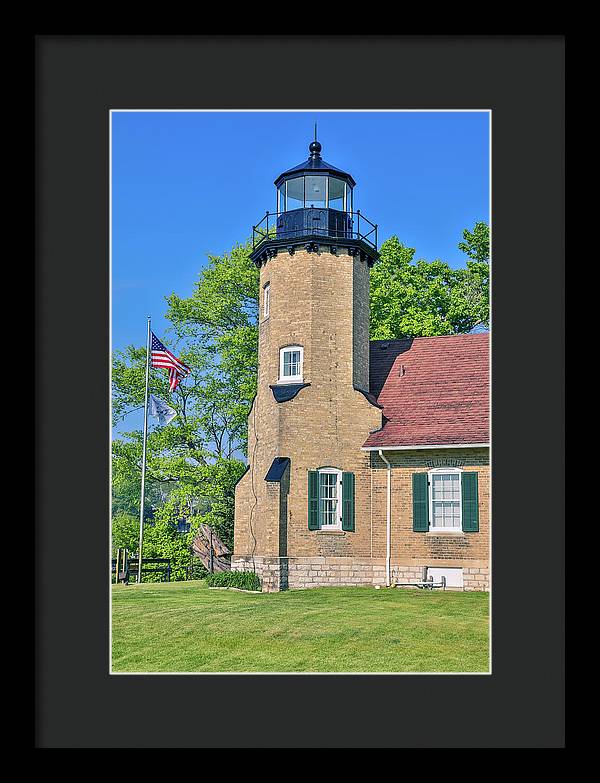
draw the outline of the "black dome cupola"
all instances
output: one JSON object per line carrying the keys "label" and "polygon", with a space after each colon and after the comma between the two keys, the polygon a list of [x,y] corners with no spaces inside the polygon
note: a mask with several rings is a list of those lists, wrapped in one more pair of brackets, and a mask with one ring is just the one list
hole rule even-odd
{"label": "black dome cupola", "polygon": [[334,178],[339,178],[349,185],[350,189],[354,188],[356,183],[353,177],[349,174],[323,160],[321,156],[322,145],[315,139],[309,146],[310,155],[306,161],[282,173],[274,182],[275,186],[279,189],[284,182],[294,178],[306,175],[313,175],[330,176]]}
{"label": "black dome cupola", "polygon": [[359,212],[353,212],[353,192],[356,182],[350,174],[325,161],[321,156],[322,146],[315,136],[309,146],[309,156],[307,160],[283,172],[274,181],[277,192],[277,213],[268,212],[259,224],[253,227],[253,250],[251,257],[258,266],[281,249],[293,252],[295,248],[304,245],[308,250],[318,252],[321,244],[336,254],[338,247],[347,246],[351,255],[353,249],[364,254],[371,265],[377,258],[377,227]]}

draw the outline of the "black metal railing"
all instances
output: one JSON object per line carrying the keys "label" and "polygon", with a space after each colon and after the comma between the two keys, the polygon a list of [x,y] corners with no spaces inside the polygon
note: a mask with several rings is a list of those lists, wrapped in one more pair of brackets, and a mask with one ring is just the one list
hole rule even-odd
{"label": "black metal railing", "polygon": [[344,212],[327,208],[308,207],[279,213],[267,212],[260,222],[253,227],[253,250],[257,249],[263,242],[274,240],[299,240],[304,237],[320,237],[338,240],[348,239],[361,241],[377,251],[377,224],[373,223],[360,212]]}

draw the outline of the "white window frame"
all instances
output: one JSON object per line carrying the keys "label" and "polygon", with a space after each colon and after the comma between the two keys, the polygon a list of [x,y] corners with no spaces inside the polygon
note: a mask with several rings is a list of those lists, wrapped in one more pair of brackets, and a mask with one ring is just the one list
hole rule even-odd
{"label": "white window frame", "polygon": [[[281,384],[303,383],[303,347],[298,345],[289,345],[280,348],[279,369],[279,376],[278,383]],[[299,366],[299,374],[291,376],[284,376],[284,364],[285,352],[299,351],[300,355]]]}
{"label": "white window frame", "polygon": [[265,320],[269,317],[270,305],[270,282],[267,282],[263,287],[263,320]]}
{"label": "white window frame", "polygon": [[279,215],[286,211],[286,201],[287,185],[287,181],[284,181],[278,189],[278,207],[277,211]]}
{"label": "white window frame", "polygon": [[[325,467],[317,469],[318,477],[318,507],[319,529],[326,531],[333,531],[342,530],[342,515],[343,511],[342,484],[342,470],[332,467]],[[332,474],[336,475],[337,499],[337,519],[336,524],[322,524],[321,505],[321,474]]]}
{"label": "white window frame", "polygon": [[[428,491],[429,513],[429,532],[448,534],[453,535],[462,533],[462,476],[463,470],[459,468],[447,467],[433,469],[428,471]],[[451,528],[445,527],[434,527],[433,522],[433,475],[443,475],[446,474],[459,475],[459,517],[460,523],[458,527]]]}

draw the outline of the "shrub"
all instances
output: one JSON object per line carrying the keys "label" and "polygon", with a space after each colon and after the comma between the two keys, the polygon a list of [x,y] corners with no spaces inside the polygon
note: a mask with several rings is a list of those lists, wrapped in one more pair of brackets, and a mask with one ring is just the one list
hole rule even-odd
{"label": "shrub", "polygon": [[119,512],[113,516],[111,524],[112,540],[112,556],[114,559],[118,548],[126,548],[130,554],[137,552],[138,547],[139,525],[139,518],[125,512]]}
{"label": "shrub", "polygon": [[250,590],[261,591],[261,583],[259,578],[255,572],[222,571],[208,575],[206,580],[209,587],[233,587],[246,590]]}

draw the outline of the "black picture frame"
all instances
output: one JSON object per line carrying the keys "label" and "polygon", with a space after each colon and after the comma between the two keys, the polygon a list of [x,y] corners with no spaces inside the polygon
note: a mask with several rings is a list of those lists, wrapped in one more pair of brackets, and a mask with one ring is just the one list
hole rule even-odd
{"label": "black picture frame", "polygon": [[[37,355],[36,632],[36,748],[81,748],[211,747],[226,748],[562,747],[564,743],[564,86],[564,38],[560,36],[42,36],[36,36],[36,179],[37,193],[36,324]],[[233,108],[492,109],[493,334],[492,367],[493,670],[491,675],[109,675],[107,567],[107,530],[109,511],[109,109]],[[357,66],[354,79],[337,81],[335,94],[315,94],[313,81],[299,70],[304,54],[321,45]],[[70,357],[69,384],[56,350]],[[273,65],[286,55],[286,72]]]}

